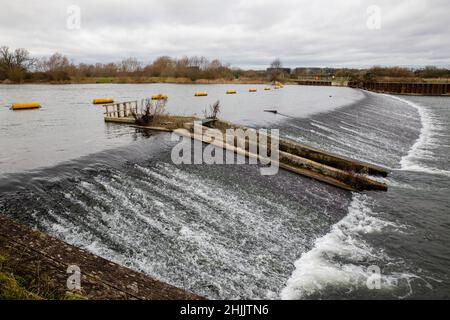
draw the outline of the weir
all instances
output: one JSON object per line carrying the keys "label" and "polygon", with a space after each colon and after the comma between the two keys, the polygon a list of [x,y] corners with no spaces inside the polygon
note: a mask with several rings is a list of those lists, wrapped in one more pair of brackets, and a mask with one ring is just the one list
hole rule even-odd
{"label": "weir", "polygon": [[299,85],[316,86],[332,86],[332,81],[324,80],[293,80]]}
{"label": "weir", "polygon": [[[387,176],[387,170],[377,166],[330,153],[306,146],[280,137],[279,142],[279,157],[278,164],[280,168],[302,175],[327,183],[340,188],[353,191],[372,190],[376,190],[387,191],[387,185],[369,178],[368,175],[372,175]],[[261,155],[250,152],[250,143],[248,137],[245,137],[245,141],[240,141],[236,138],[232,146],[229,141],[225,141],[225,133],[227,129],[231,129],[254,130],[224,121],[219,119],[207,121],[202,127],[203,133],[201,137],[194,133],[193,127],[193,123],[186,123],[185,128],[189,130],[191,138],[200,140],[206,143],[210,143],[244,156],[266,161],[269,159],[262,159]],[[215,135],[210,131],[211,129],[220,131],[224,138],[224,141],[216,141],[212,139]],[[266,137],[267,144],[268,156],[271,154],[271,145],[270,136]],[[260,137],[259,132],[254,129],[259,141]],[[242,149],[241,145],[245,145],[245,149]],[[180,134],[185,135],[182,131]]]}
{"label": "weir", "polygon": [[[371,190],[386,191],[387,185],[370,178],[370,175],[387,176],[389,171],[381,167],[307,146],[281,137],[279,143],[279,158],[277,164],[281,168],[346,190],[355,191]],[[184,136],[231,151],[248,158],[254,158],[265,163],[270,160],[250,151],[250,144],[247,136],[244,141],[236,139],[232,146],[225,139],[226,129],[254,130],[218,119],[203,120],[200,136],[194,132],[194,121],[201,121],[192,117],[164,116],[165,121],[138,127],[160,131],[174,131],[178,134]],[[141,112],[138,102],[129,102],[106,105],[105,121],[126,124],[135,125],[135,119],[131,116],[132,112]],[[222,141],[216,141],[214,132],[210,130],[216,130],[224,137]],[[270,148],[271,144],[270,137],[265,137],[267,142],[268,157],[271,152]],[[255,130],[259,142],[260,135]]]}
{"label": "weir", "polygon": [[428,83],[424,82],[416,83],[383,82],[351,82],[347,85],[352,88],[357,88],[380,93],[396,94],[401,95],[411,95],[434,96],[450,96],[450,83]]}
{"label": "weir", "polygon": [[120,300],[124,299],[143,300],[163,300],[180,299],[198,300],[204,298],[158,280],[141,273],[119,265],[57,239],[18,223],[0,214],[0,254],[8,259],[8,263],[15,265],[14,272],[18,275],[22,275],[43,280],[50,279],[55,291],[64,293],[68,291],[67,280],[70,275],[67,267],[76,266],[80,271],[81,288],[76,291],[84,299],[105,299]]}
{"label": "weir", "polygon": [[372,81],[362,82],[364,81],[356,82],[350,82],[344,81],[344,82],[325,80],[291,80],[299,85],[312,86],[346,86],[353,88],[362,89],[379,93],[395,94],[400,95],[438,96],[450,96],[450,82],[443,82],[439,83],[433,82],[386,82]]}

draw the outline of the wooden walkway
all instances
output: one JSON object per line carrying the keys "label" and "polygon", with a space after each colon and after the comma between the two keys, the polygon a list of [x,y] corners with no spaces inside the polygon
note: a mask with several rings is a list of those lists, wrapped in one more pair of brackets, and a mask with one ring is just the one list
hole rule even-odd
{"label": "wooden walkway", "polygon": [[[386,184],[370,178],[366,175],[376,175],[387,176],[388,172],[383,168],[313,148],[285,139],[280,139],[278,164],[280,168],[330,184],[343,189],[352,191],[373,190],[387,191]],[[218,119],[203,121],[202,130],[202,135],[198,136],[193,132],[194,125],[193,120],[185,117],[182,121],[174,122],[169,126],[170,121],[163,125],[143,126],[147,129],[165,131],[175,130],[178,134],[223,148],[226,148],[244,156],[263,160],[258,155],[250,153],[247,145],[245,150],[236,145],[230,145],[225,141],[217,141],[208,136],[208,128],[219,130],[224,138],[225,129],[249,129]],[[137,101],[131,101],[106,105],[105,121],[135,125],[135,119],[132,115],[143,111],[141,101],[141,110]],[[188,129],[190,133],[179,129]]]}
{"label": "wooden walkway", "polygon": [[[372,190],[387,191],[388,187],[385,183],[380,182],[371,178],[370,175],[383,176],[388,176],[388,171],[381,167],[310,147],[284,138],[279,138],[279,158],[276,162],[280,168],[347,190],[354,191]],[[226,137],[226,129],[238,129],[247,130],[249,129],[223,120],[216,119],[215,121],[204,122],[198,133],[195,132],[193,123],[186,123],[184,127],[190,131],[182,130],[174,130],[179,134],[185,136],[229,150],[246,157],[268,161],[269,159],[254,153],[250,152],[250,142],[248,138],[237,138],[230,144]],[[214,130],[218,130],[222,134],[223,140],[218,142],[215,137]],[[270,138],[266,137],[267,149],[270,153]],[[255,130],[255,135],[259,135]]]}
{"label": "wooden walkway", "polygon": [[127,118],[132,117],[132,113],[138,114],[142,113],[142,103],[141,106],[137,100],[133,101],[129,101],[123,102],[118,103],[104,104],[105,109],[105,113],[104,114],[105,118]]}

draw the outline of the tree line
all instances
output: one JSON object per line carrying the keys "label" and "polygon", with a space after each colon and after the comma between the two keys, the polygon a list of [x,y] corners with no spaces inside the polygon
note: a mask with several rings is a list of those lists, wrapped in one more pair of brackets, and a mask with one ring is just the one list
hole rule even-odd
{"label": "tree line", "polygon": [[[185,78],[191,81],[200,79],[211,80],[230,80],[241,78],[251,81],[267,81],[295,79],[302,75],[285,72],[290,68],[284,68],[280,59],[275,59],[267,70],[242,70],[238,68],[233,68],[228,64],[224,63],[217,59],[209,60],[204,57],[195,56],[191,57],[172,58],[168,56],[159,57],[149,64],[145,64],[132,57],[117,62],[89,64],[85,63],[75,64],[66,56],[59,53],[55,53],[47,57],[38,58],[32,57],[26,49],[21,48],[13,50],[3,45],[0,49],[0,82],[10,82],[14,83],[29,82],[68,82],[72,80],[78,81],[88,78],[108,78],[121,77],[144,78],[148,77],[167,78]],[[396,79],[413,80],[428,78],[450,78],[450,70],[433,66],[417,69],[398,67],[384,67],[376,66],[368,69],[328,68],[312,68],[322,70],[307,76],[323,76],[325,72],[328,77],[344,78],[354,81],[372,81],[392,78]]]}
{"label": "tree line", "polygon": [[219,59],[209,60],[204,57],[199,57],[195,56],[191,57],[173,58],[166,56],[159,57],[149,64],[145,64],[132,57],[124,59],[120,62],[100,63],[90,64],[82,63],[76,64],[70,61],[68,57],[59,53],[55,53],[48,57],[38,58],[33,58],[26,49],[20,49],[12,50],[6,46],[0,47],[0,81],[8,80],[12,82],[21,82],[29,80],[34,81],[66,81],[74,79],[97,77],[119,77],[123,76],[138,77],[164,77],[187,78],[193,81],[200,79],[206,79],[210,80],[219,79],[232,79],[240,75],[239,69],[232,69],[229,64],[224,64]]}
{"label": "tree line", "polygon": [[368,69],[338,69],[335,74],[336,77],[347,78],[352,81],[377,81],[393,79],[401,79],[404,81],[419,81],[423,79],[446,79],[450,78],[450,69],[440,68],[433,66],[429,66],[422,68],[415,69],[400,67],[387,67],[375,66]]}

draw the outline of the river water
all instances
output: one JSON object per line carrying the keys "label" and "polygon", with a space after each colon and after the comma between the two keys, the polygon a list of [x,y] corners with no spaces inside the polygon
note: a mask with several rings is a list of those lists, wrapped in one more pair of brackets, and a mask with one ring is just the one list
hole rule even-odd
{"label": "river water", "polygon": [[[42,85],[0,86],[0,213],[113,261],[208,298],[290,299],[341,298],[374,299],[450,298],[450,200],[448,196],[450,189],[450,99],[435,97],[398,97],[364,92],[348,88],[291,86],[265,92],[260,85],[174,85],[164,84],[99,85]],[[221,102],[221,118],[252,127],[279,128],[281,135],[306,144],[383,166],[390,170],[390,177],[381,180],[389,185],[389,192],[351,193],[284,171],[274,176],[261,176],[257,165],[174,165],[170,156],[172,147],[176,144],[168,133],[152,133],[125,126],[103,123],[103,107],[90,105],[90,101],[97,97],[111,97],[118,101],[141,99],[155,93],[169,94],[168,111],[174,114],[202,115],[202,111],[217,100]],[[38,101],[44,106],[39,110],[13,112],[6,107],[12,102]],[[193,97],[194,91],[208,91],[208,97]],[[277,109],[282,115],[264,113],[263,109]],[[225,95],[226,89],[238,89],[238,95]],[[257,93],[248,93],[250,87],[259,88]]]}

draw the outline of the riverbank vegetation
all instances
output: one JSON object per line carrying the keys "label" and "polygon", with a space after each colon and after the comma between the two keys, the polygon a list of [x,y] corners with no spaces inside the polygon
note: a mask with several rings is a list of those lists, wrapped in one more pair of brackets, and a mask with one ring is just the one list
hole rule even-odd
{"label": "riverbank vegetation", "polygon": [[265,83],[269,81],[279,81],[286,82],[304,79],[344,81],[399,81],[406,82],[437,81],[441,82],[450,80],[450,70],[431,66],[422,68],[386,67],[377,66],[367,69],[335,68],[321,68],[301,67],[292,69],[284,67],[280,59],[273,60],[269,67],[263,70],[245,70],[234,67],[217,59],[211,60],[198,56],[175,58],[164,56],[156,58],[153,62],[146,64],[132,57],[115,62],[88,64],[84,63],[75,63],[66,56],[59,53],[46,57],[32,57],[26,49],[11,49],[3,45],[0,49],[0,83],[145,83],[178,83],[182,84],[197,83],[209,84],[220,83]]}
{"label": "riverbank vegetation", "polygon": [[345,77],[352,81],[363,81],[367,82],[374,81],[397,82],[395,81],[404,82],[435,82],[433,81],[442,82],[442,81],[447,82],[450,80],[450,69],[440,68],[432,66],[416,69],[400,67],[387,67],[375,66],[368,69],[342,69],[337,71],[335,75],[337,77]]}
{"label": "riverbank vegetation", "polygon": [[220,112],[220,102],[218,99],[214,104],[209,106],[209,110],[207,109],[204,110],[203,113],[205,119],[211,119],[215,120]]}
{"label": "riverbank vegetation", "polygon": [[51,277],[37,267],[31,270],[23,270],[19,264],[8,258],[8,254],[0,253],[0,300],[47,300],[52,299],[61,300],[76,300],[85,299],[80,295],[73,292],[62,290],[54,282]]}
{"label": "riverbank vegetation", "polygon": [[151,124],[157,121],[160,116],[166,115],[166,107],[167,97],[165,96],[160,99],[153,101],[150,99],[146,99],[144,102],[145,104],[140,114],[134,110],[131,111],[133,117],[134,117],[136,125],[146,126]]}

